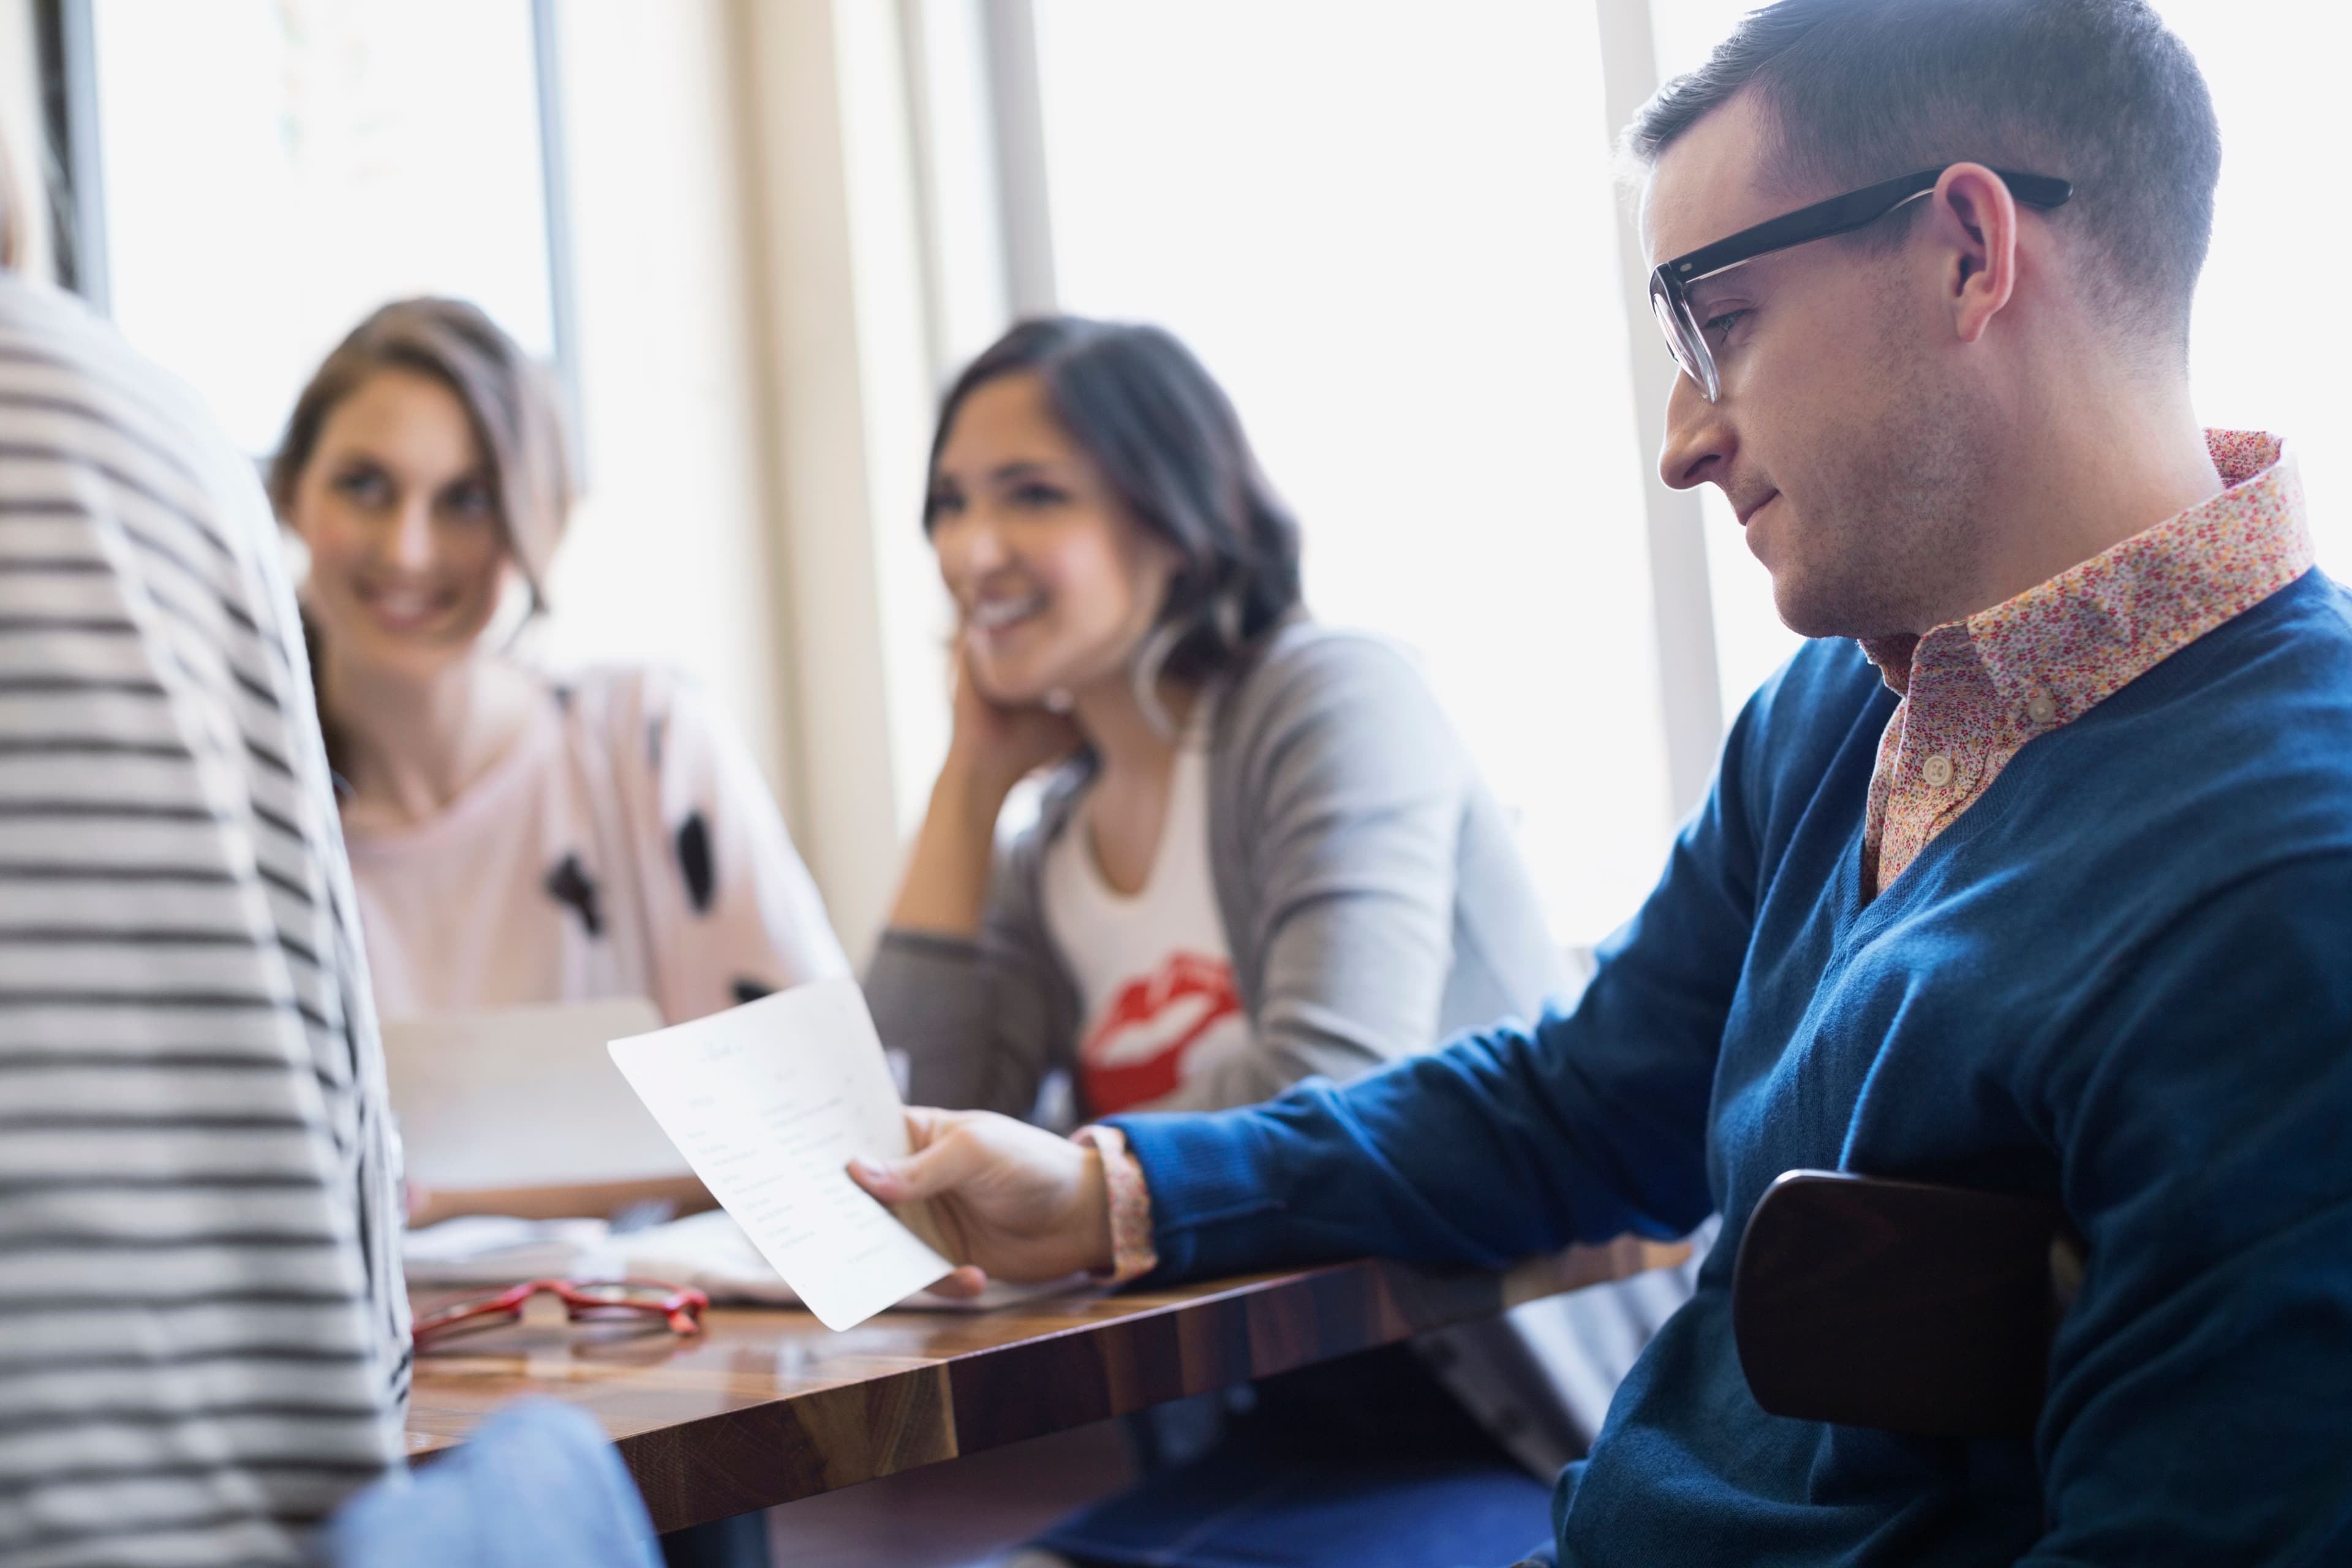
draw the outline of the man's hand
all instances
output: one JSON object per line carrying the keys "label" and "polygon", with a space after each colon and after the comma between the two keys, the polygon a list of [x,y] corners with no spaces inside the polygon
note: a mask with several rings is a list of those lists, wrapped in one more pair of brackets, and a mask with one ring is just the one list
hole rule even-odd
{"label": "man's hand", "polygon": [[944,1295],[975,1295],[990,1275],[1018,1282],[1053,1279],[1076,1271],[1108,1269],[1113,1255],[1107,1187],[1098,1152],[996,1113],[911,1109],[906,1112],[912,1152],[901,1161],[850,1163],[850,1175],[868,1193],[886,1205],[924,1201],[961,1268],[932,1289]]}

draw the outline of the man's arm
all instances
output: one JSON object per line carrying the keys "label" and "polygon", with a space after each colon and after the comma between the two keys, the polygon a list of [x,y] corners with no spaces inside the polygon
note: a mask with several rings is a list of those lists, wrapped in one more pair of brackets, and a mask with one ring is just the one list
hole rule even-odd
{"label": "man's arm", "polygon": [[1737,787],[1721,782],[1675,845],[1666,873],[1634,920],[1603,948],[1596,977],[1571,1012],[1549,1013],[1531,1029],[1507,1022],[1340,1089],[1312,1081],[1267,1104],[1205,1116],[1116,1117],[1149,1184],[1160,1278],[1215,1275],[1286,1263],[1366,1254],[1496,1268],[1531,1254],[1633,1232],[1664,1237],[1686,1234],[1713,1211],[1706,1168],[1706,1108],[1723,1025],[1746,949],[1752,907],[1752,858]]}
{"label": "man's arm", "polygon": [[2036,1566],[2198,1559],[2248,1563],[2342,1562],[2352,1547],[2352,855],[2339,854],[2263,873],[2210,902],[2118,975],[2112,991],[2068,1029],[2032,1088],[2065,1156],[2063,1199],[2087,1242],[2086,1279],[2053,1343],[2050,1387],[2037,1439],[2051,1529],[2025,1562]]}
{"label": "man's arm", "polygon": [[[1312,1081],[1265,1105],[1211,1113],[1115,1118],[1146,1177],[1160,1279],[1364,1254],[1496,1266],[1581,1239],[1685,1234],[1713,1209],[1706,1166],[1706,1108],[1723,1025],[1747,949],[1756,879],[1754,740],[1772,688],[1735,725],[1714,791],[1677,840],[1665,873],[1638,915],[1603,949],[1599,972],[1573,1012],[1549,1016],[1532,1031],[1507,1023],[1339,1089]],[[1113,1264],[1111,1217],[1100,1153],[994,1116],[915,1110],[910,1159],[856,1173],[884,1202],[931,1199],[961,1258],[995,1275],[1029,1279]]]}

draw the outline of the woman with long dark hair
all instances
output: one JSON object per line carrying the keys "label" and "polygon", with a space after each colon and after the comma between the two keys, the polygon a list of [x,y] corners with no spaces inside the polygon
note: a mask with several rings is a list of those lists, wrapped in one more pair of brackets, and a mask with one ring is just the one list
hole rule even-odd
{"label": "woman with long dark hair", "polygon": [[[966,370],[945,397],[932,448],[925,524],[960,619],[953,738],[866,988],[885,1041],[908,1056],[915,1103],[1028,1113],[1055,1076],[1066,1073],[1081,1115],[1252,1103],[1312,1074],[1351,1079],[1505,1015],[1529,1016],[1566,978],[1504,816],[1412,662],[1379,638],[1316,626],[1301,606],[1298,527],[1263,478],[1230,402],[1186,348],[1159,329],[1062,318],[1019,324]],[[1505,1328],[1452,1335],[1427,1362],[1402,1347],[1266,1383],[1218,1445],[1059,1528],[1047,1543],[1069,1558],[1102,1563],[1507,1561],[1545,1535],[1550,1474],[1578,1450],[1648,1328],[1680,1298],[1672,1280],[1541,1305],[1544,1356]],[[999,850],[997,819],[1016,783],[1049,767],[1038,818]]]}

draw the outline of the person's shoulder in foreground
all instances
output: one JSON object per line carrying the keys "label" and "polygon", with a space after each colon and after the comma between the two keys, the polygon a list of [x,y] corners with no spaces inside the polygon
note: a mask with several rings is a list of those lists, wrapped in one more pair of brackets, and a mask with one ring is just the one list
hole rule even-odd
{"label": "person's shoulder in foreground", "polygon": [[304,1560],[311,1528],[344,1494],[396,1465],[408,1358],[382,1070],[290,597],[257,479],[188,395],[72,303],[0,275],[0,1175],[7,1219],[0,1245],[0,1403],[13,1433],[0,1447],[0,1562],[293,1563]]}

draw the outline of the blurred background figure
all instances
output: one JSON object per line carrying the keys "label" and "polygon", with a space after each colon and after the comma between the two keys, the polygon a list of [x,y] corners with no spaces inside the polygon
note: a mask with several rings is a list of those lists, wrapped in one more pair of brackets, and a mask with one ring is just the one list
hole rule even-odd
{"label": "blurred background figure", "polygon": [[278,513],[308,549],[303,596],[329,755],[335,769],[380,1011],[392,1017],[520,1004],[644,994],[677,1023],[847,966],[764,783],[725,721],[686,680],[643,666],[609,666],[558,676],[512,654],[516,611],[534,616],[572,503],[565,436],[550,381],[484,313],[462,301],[416,299],[383,307],[352,331],[303,389],[268,472]]}
{"label": "blurred background figure", "polygon": [[[353,329],[303,387],[268,473],[274,505],[308,558],[300,597],[380,1016],[395,1019],[546,1003],[645,996],[668,1023],[683,1022],[848,966],[771,795],[728,721],[687,678],[640,664],[606,663],[560,674],[517,652],[517,632],[544,609],[546,578],[573,506],[568,440],[553,379],[474,305],[423,298],[383,306]],[[547,1214],[597,1214],[616,1204],[708,1205],[691,1179],[447,1196],[412,1189],[417,1223],[483,1205]],[[678,1562],[764,1562],[761,1522],[753,1518],[705,1527],[672,1548]]]}
{"label": "blurred background figure", "polygon": [[[866,987],[885,1042],[908,1053],[914,1102],[1028,1112],[1050,1074],[1071,1079],[1080,1115],[1247,1105],[1315,1073],[1345,1081],[1502,1016],[1532,1016],[1568,979],[1505,819],[1413,663],[1382,640],[1314,625],[1300,602],[1298,527],[1262,475],[1231,404],[1191,353],[1160,329],[1059,318],[1018,325],[972,363],[946,395],[933,445],[925,527],[960,618],[955,733]],[[1182,1541],[1188,1563],[1511,1560],[1547,1528],[1546,1479],[1582,1447],[1646,1331],[1681,1301],[1687,1283],[1659,1277],[1522,1310],[1551,1354],[1501,1329],[1450,1334],[1424,1348],[1446,1382],[1402,1346],[1265,1383],[1219,1449],[1053,1531],[1051,1544],[1087,1562],[1150,1563]],[[998,855],[994,827],[1015,783],[1051,764],[1039,817]]]}

